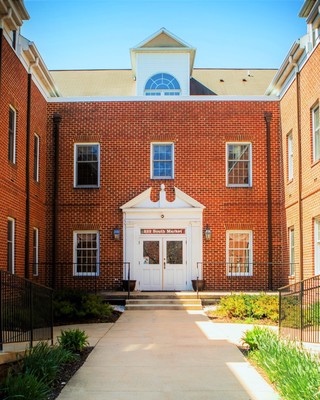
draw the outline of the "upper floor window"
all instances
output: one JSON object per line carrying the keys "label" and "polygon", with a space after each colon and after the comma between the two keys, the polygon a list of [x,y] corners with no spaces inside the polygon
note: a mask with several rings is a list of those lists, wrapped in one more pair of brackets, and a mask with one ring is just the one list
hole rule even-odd
{"label": "upper floor window", "polygon": [[99,265],[99,231],[74,231],[74,275],[97,275],[99,272],[98,264]]}
{"label": "upper floor window", "polygon": [[251,178],[251,143],[227,143],[227,186],[234,187],[249,187],[252,185]]}
{"label": "upper floor window", "polygon": [[151,179],[174,179],[174,147],[173,143],[151,143],[151,152],[152,154],[151,159],[152,163],[151,168]]}
{"label": "upper floor window", "polygon": [[38,276],[38,272],[39,254],[39,232],[38,228],[33,228],[33,274],[34,276]]}
{"label": "upper floor window", "polygon": [[7,223],[7,271],[13,274],[15,270],[15,220],[11,218],[8,218]]}
{"label": "upper floor window", "polygon": [[169,74],[165,73],[159,73],[152,76],[147,82],[145,86],[144,94],[147,96],[179,96],[181,92],[179,83],[176,78]]}
{"label": "upper floor window", "polygon": [[74,187],[84,187],[88,188],[93,187],[99,187],[100,181],[100,144],[91,144],[75,144],[75,165],[74,169],[75,173],[74,180]]}
{"label": "upper floor window", "polygon": [[288,165],[287,166],[288,179],[290,182],[293,178],[293,137],[291,132],[287,137],[287,161]]}
{"label": "upper floor window", "polygon": [[227,231],[227,275],[252,275],[252,231]]}
{"label": "upper floor window", "polygon": [[8,158],[11,163],[15,164],[16,162],[16,110],[10,106],[9,109],[9,123],[8,140],[9,138],[8,145]]}
{"label": "upper floor window", "polygon": [[320,160],[320,139],[319,118],[319,105],[318,105],[312,109],[312,125],[313,145],[313,161],[317,161]]}
{"label": "upper floor window", "polygon": [[40,153],[40,139],[38,135],[36,134],[34,134],[34,157],[33,176],[35,181],[38,182],[39,182],[39,171]]}

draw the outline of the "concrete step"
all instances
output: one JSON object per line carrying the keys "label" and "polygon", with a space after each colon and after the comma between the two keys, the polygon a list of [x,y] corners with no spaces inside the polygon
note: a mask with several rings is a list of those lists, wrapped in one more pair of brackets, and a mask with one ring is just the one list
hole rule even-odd
{"label": "concrete step", "polygon": [[160,303],[156,304],[146,303],[140,304],[126,304],[125,309],[128,310],[146,310],[144,311],[152,310],[202,310],[202,308],[201,304],[174,304],[166,303],[162,304]]}
{"label": "concrete step", "polygon": [[126,300],[126,305],[133,304],[174,304],[178,305],[185,304],[200,304],[201,306],[201,299],[180,299],[170,298],[172,299],[154,298],[152,299],[150,298],[146,299],[134,299]]}

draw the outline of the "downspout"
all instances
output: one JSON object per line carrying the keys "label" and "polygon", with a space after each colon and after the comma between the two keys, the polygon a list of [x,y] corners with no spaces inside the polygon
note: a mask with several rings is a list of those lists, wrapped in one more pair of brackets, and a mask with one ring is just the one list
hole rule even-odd
{"label": "downspout", "polygon": [[296,70],[296,81],[297,103],[297,127],[298,161],[298,204],[299,226],[299,251],[300,281],[304,280],[303,259],[303,225],[302,194],[302,161],[301,138],[301,102],[300,79],[300,73],[298,69],[297,64],[295,64]]}
{"label": "downspout", "polygon": [[266,147],[267,157],[267,192],[268,226],[268,289],[273,290],[273,259],[272,238],[272,228],[273,230],[272,221],[272,190],[271,167],[271,135],[270,126],[272,118],[272,112],[265,112],[264,116],[266,124],[266,143],[267,149]]}
{"label": "downspout", "polygon": [[30,233],[30,145],[31,139],[30,141],[31,121],[31,92],[32,74],[28,72],[27,95],[27,109],[26,142],[26,182],[25,186],[26,194],[26,208],[25,231],[25,270],[24,274],[26,279],[29,279],[29,265],[30,259],[29,261],[30,245],[29,241],[30,239],[29,235]]}
{"label": "downspout", "polygon": [[56,113],[53,116],[53,129],[54,151],[54,166],[53,164],[54,172],[53,208],[53,218],[52,241],[52,262],[53,260],[52,269],[52,287],[55,288],[56,284],[56,266],[58,251],[57,238],[58,240],[58,191],[59,187],[58,183],[59,173],[59,127],[61,120],[60,114]]}

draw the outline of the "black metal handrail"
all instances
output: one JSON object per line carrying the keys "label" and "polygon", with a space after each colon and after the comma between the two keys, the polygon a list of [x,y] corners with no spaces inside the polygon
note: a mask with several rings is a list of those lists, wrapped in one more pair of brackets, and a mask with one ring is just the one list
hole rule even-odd
{"label": "black metal handrail", "polygon": [[279,289],[279,332],[282,337],[286,337],[292,340],[297,340],[307,342],[316,343],[320,343],[320,275],[318,275],[284,287]]}
{"label": "black metal handrail", "polygon": [[32,348],[34,341],[50,340],[53,345],[53,292],[50,288],[31,282],[31,281],[5,271],[0,270],[0,350],[3,350],[3,345],[11,343],[28,342]]}

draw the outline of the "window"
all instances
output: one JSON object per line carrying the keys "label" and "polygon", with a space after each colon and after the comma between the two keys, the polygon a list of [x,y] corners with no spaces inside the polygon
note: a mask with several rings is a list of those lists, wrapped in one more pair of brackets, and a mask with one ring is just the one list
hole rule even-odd
{"label": "window", "polygon": [[287,137],[287,158],[288,168],[287,166],[288,179],[290,182],[293,178],[293,140],[292,133],[290,133]]}
{"label": "window", "polygon": [[294,246],[294,228],[292,227],[290,228],[289,229],[289,267],[290,269],[289,274],[292,275],[290,276],[295,275],[295,265]]}
{"label": "window", "polygon": [[39,253],[39,232],[38,228],[33,228],[33,274],[34,276],[38,276],[38,271]]}
{"label": "window", "polygon": [[181,91],[180,86],[176,78],[169,74],[165,73],[158,73],[150,78],[146,83],[144,92],[146,96],[179,96]]}
{"label": "window", "polygon": [[98,265],[99,261],[99,231],[79,231],[74,233],[74,275],[98,275],[99,273]]}
{"label": "window", "polygon": [[315,162],[319,160],[320,160],[320,139],[319,118],[319,105],[317,105],[312,111],[312,124],[313,144],[313,161]]}
{"label": "window", "polygon": [[39,182],[39,169],[40,143],[40,139],[38,135],[36,134],[34,134],[34,163],[33,176],[35,181],[38,182]]}
{"label": "window", "polygon": [[100,181],[99,171],[100,167],[100,148],[99,144],[75,144],[75,179],[74,183],[75,187],[83,187],[87,188],[94,187],[99,187]]}
{"label": "window", "polygon": [[15,164],[16,162],[16,148],[15,150],[16,144],[16,110],[11,107],[9,107],[9,137],[8,154],[8,158],[11,163]]}
{"label": "window", "polygon": [[151,172],[152,170],[151,177],[153,179],[174,179],[174,147],[173,143],[151,143],[151,154],[152,152],[151,161],[152,159]]}
{"label": "window", "polygon": [[316,219],[315,221],[314,228],[315,228],[314,235],[314,240],[315,258],[315,275],[319,275],[320,273],[320,219]]}
{"label": "window", "polygon": [[227,231],[227,276],[248,276],[252,275],[252,231]]}
{"label": "window", "polygon": [[251,187],[251,144],[247,143],[227,143],[227,186],[232,187]]}
{"label": "window", "polygon": [[8,218],[7,223],[7,271],[13,274],[15,269],[15,256],[14,258],[15,252],[15,220],[11,218]]}

